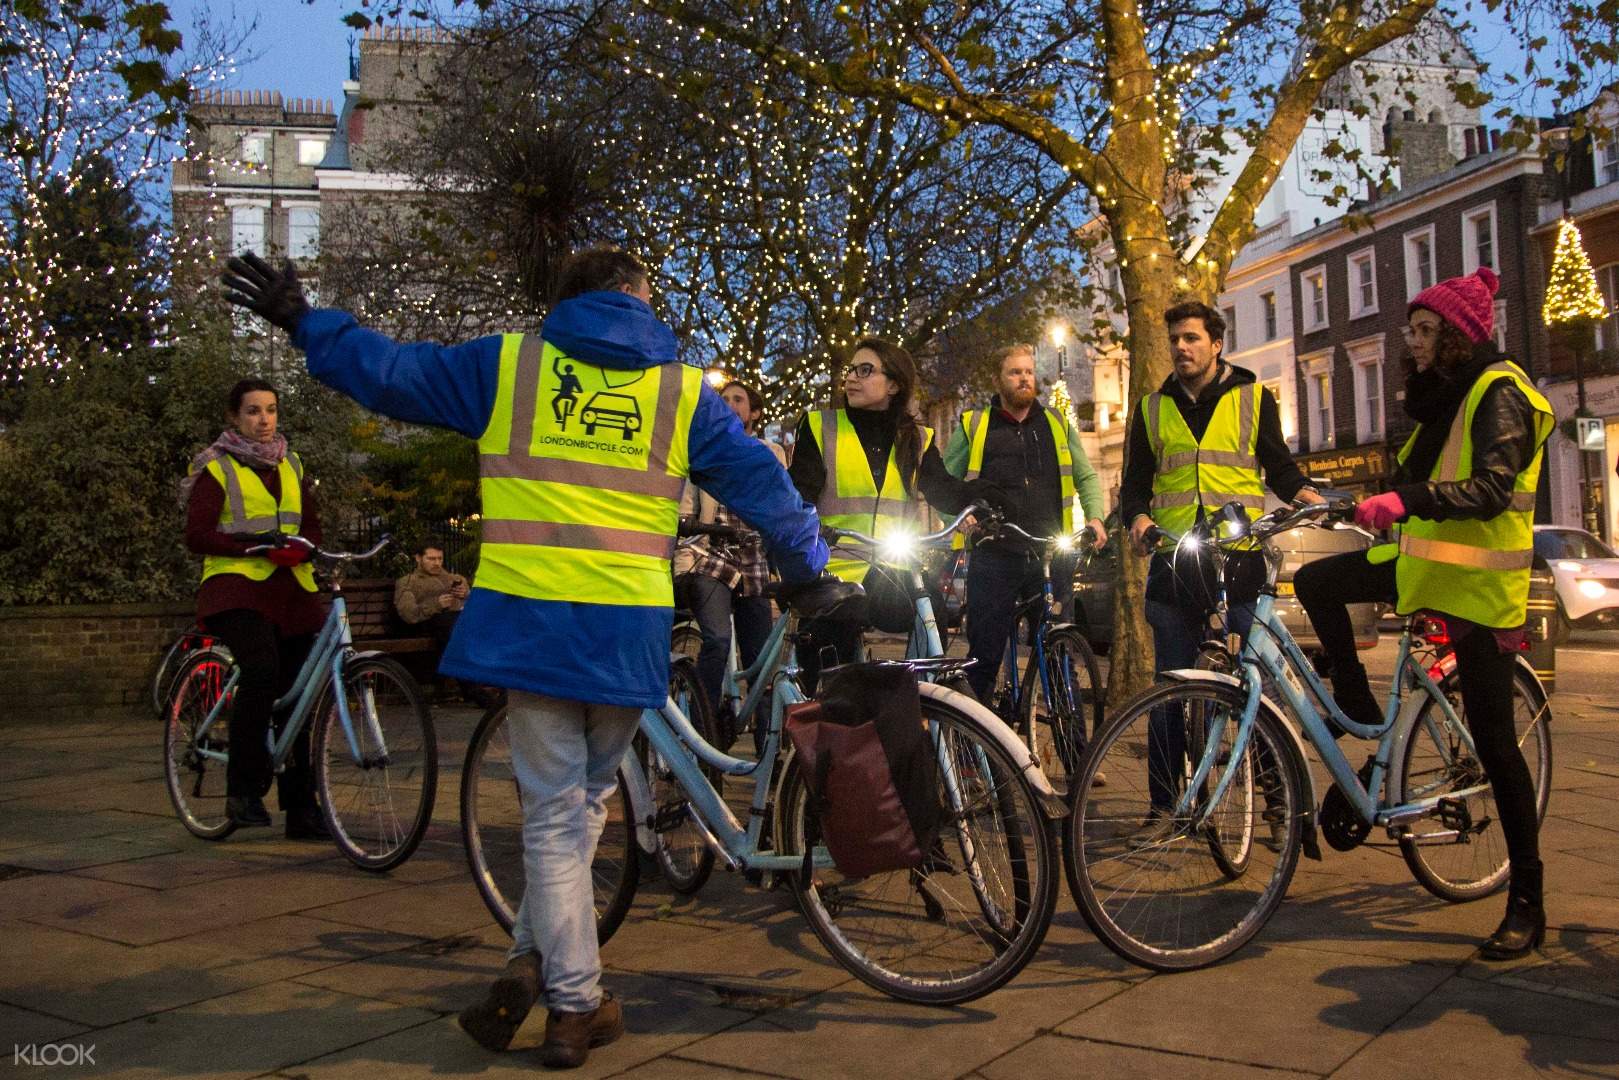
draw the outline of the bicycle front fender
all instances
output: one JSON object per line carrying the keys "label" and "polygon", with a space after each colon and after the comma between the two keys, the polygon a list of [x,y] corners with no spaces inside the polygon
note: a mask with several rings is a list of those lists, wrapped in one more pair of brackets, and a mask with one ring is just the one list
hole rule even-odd
{"label": "bicycle front fender", "polygon": [[[1306,799],[1301,823],[1303,827],[1302,844],[1304,853],[1313,860],[1320,861],[1321,856],[1316,826],[1316,816],[1320,801],[1302,736],[1285,713],[1268,698],[1261,694],[1258,706],[1273,717],[1288,737],[1283,749],[1293,757],[1295,765],[1306,786]],[[1244,691],[1243,680],[1228,674],[1198,669],[1177,669],[1159,672],[1159,678],[1175,682],[1210,682],[1224,684],[1240,692]]]}
{"label": "bicycle front fender", "polygon": [[970,715],[979,722],[986,735],[994,739],[1019,765],[1031,784],[1046,816],[1054,820],[1066,820],[1070,810],[1067,800],[1053,789],[1028,747],[1001,718],[971,696],[936,683],[919,682],[918,688],[923,698],[928,698]]}

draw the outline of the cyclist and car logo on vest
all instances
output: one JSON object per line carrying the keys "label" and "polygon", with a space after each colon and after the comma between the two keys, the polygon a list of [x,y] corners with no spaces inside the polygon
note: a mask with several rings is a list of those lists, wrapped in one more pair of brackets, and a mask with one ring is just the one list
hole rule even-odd
{"label": "cyclist and car logo on vest", "polygon": [[[587,436],[594,436],[598,427],[618,429],[623,441],[629,441],[642,425],[642,414],[635,396],[611,391],[625,388],[645,377],[645,370],[624,371],[615,369],[595,368],[608,388],[594,393],[579,411],[579,419]],[[553,413],[560,429],[565,431],[584,388],[573,363],[563,364],[564,357],[558,353],[552,360],[552,370],[558,381],[552,404]]]}

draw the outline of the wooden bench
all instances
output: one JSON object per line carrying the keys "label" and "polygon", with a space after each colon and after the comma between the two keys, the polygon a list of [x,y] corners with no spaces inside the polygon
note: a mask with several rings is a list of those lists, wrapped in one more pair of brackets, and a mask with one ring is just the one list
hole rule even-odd
{"label": "wooden bench", "polygon": [[[434,639],[403,622],[398,616],[393,599],[395,583],[393,579],[373,578],[369,579],[348,579],[343,582],[343,593],[347,602],[351,634],[358,648],[384,652],[392,655],[437,654],[438,646]],[[329,605],[329,594],[325,594]]]}

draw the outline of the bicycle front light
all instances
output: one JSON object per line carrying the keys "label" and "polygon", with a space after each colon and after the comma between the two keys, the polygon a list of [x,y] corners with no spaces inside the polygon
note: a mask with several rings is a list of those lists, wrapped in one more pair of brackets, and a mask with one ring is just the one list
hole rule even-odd
{"label": "bicycle front light", "polygon": [[907,562],[915,556],[917,549],[917,535],[906,532],[896,532],[881,538],[880,553],[883,560],[889,562]]}

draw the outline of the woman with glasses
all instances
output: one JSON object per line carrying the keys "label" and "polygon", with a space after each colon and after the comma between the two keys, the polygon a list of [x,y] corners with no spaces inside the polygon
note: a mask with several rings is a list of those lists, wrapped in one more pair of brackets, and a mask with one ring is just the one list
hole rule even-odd
{"label": "woman with glasses", "polygon": [[[912,406],[918,371],[910,354],[900,346],[875,336],[860,341],[842,375],[843,407],[807,412],[798,424],[789,473],[802,498],[816,505],[822,523],[879,537],[900,530],[920,530],[919,494],[941,513],[954,515],[971,500],[971,485],[948,474],[933,440],[933,431],[914,418]],[[912,626],[911,598],[864,559],[834,551],[826,569],[846,581],[864,581],[868,594],[868,620],[880,629],[901,633]],[[811,628],[819,648],[804,649],[799,656],[808,685],[813,686],[825,650],[831,650],[840,664],[857,658],[860,627],[840,622]]]}
{"label": "woman with glasses", "polygon": [[1463,708],[1482,765],[1492,788],[1510,861],[1510,890],[1505,919],[1482,947],[1483,958],[1497,960],[1523,956],[1541,943],[1545,928],[1535,789],[1515,736],[1513,683],[1516,654],[1524,644],[1535,494],[1546,439],[1553,425],[1551,408],[1518,366],[1497,351],[1491,339],[1497,276],[1486,267],[1474,274],[1444,281],[1419,293],[1409,305],[1405,336],[1410,362],[1404,405],[1417,427],[1398,454],[1393,490],[1364,501],[1355,510],[1358,524],[1379,530],[1399,525],[1398,543],[1314,561],[1297,571],[1294,588],[1331,660],[1334,696],[1350,719],[1369,726],[1382,724],[1382,712],[1357,657],[1347,603],[1394,600],[1401,615],[1425,611],[1443,618],[1454,646]]}

